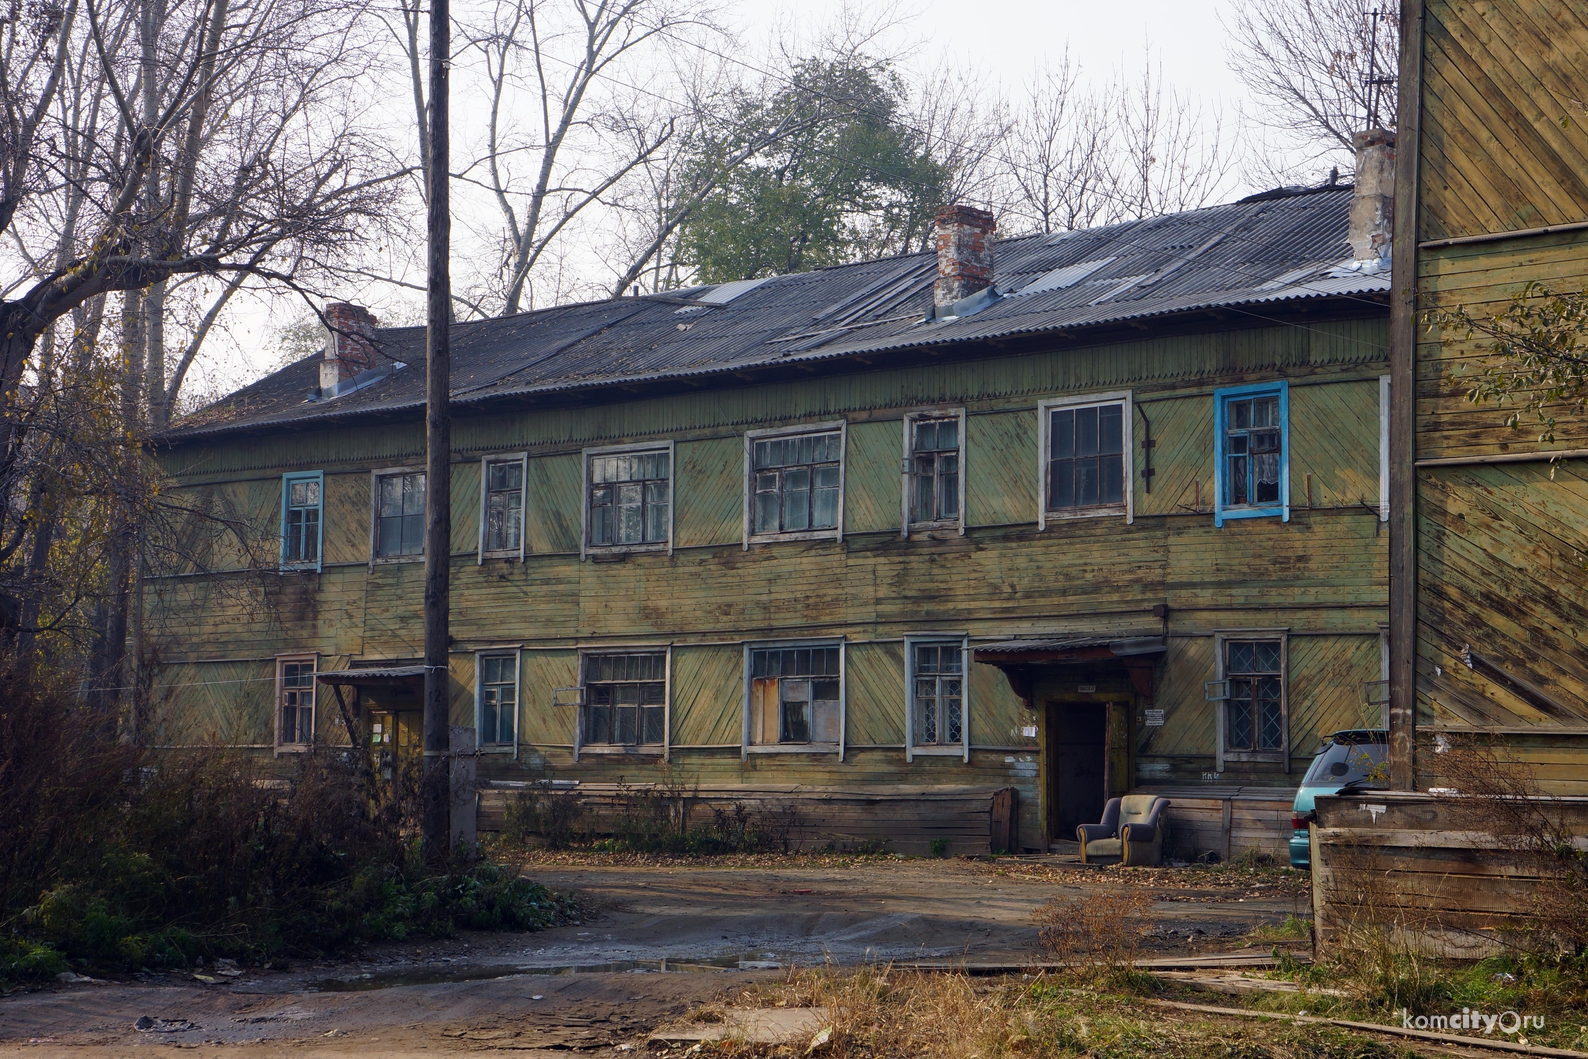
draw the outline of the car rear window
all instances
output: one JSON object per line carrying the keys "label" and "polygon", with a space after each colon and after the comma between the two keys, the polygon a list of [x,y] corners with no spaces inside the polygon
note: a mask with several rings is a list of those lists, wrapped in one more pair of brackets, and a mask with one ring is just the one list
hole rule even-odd
{"label": "car rear window", "polygon": [[1384,785],[1387,781],[1387,770],[1383,767],[1387,752],[1386,744],[1374,742],[1356,744],[1331,743],[1315,758],[1303,781],[1306,786],[1342,785],[1355,781],[1363,781],[1368,785]]}

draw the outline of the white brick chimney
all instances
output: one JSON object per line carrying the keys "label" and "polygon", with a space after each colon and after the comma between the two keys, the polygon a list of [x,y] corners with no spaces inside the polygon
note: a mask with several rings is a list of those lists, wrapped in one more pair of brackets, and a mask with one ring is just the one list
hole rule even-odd
{"label": "white brick chimney", "polygon": [[320,388],[327,395],[334,393],[337,386],[378,365],[378,352],[374,341],[378,321],[365,307],[351,303],[334,302],[326,304],[325,317],[328,326],[320,372]]}
{"label": "white brick chimney", "polygon": [[956,303],[991,286],[994,280],[994,232],[997,227],[992,213],[969,206],[956,204],[942,208],[936,216],[936,243],[938,258],[938,275],[934,287],[935,314],[940,317],[951,314],[951,308]]}
{"label": "white brick chimney", "polygon": [[1355,194],[1350,210],[1348,236],[1356,262],[1377,262],[1387,267],[1391,256],[1394,213],[1395,134],[1382,129],[1371,129],[1354,135],[1356,158]]}

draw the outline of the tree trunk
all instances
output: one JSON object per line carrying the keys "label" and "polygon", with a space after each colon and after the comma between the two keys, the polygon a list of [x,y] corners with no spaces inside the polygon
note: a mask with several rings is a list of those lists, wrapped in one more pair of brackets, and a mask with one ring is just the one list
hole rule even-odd
{"label": "tree trunk", "polygon": [[[97,609],[95,644],[91,661],[89,703],[107,715],[114,713],[126,681],[125,665],[129,610],[129,592],[132,562],[133,522],[129,496],[124,492],[115,515],[106,545],[106,582],[101,604]],[[125,430],[137,434],[141,391],[142,300],[139,293],[131,290],[122,295],[122,347],[121,416]],[[132,489],[130,473],[121,484],[123,491]]]}

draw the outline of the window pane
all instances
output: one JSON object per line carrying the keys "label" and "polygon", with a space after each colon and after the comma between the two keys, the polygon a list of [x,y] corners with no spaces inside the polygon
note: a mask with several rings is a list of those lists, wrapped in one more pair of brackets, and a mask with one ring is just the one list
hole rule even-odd
{"label": "window pane", "polygon": [[1051,414],[1050,459],[1066,459],[1074,456],[1074,410],[1056,410]]}
{"label": "window pane", "polygon": [[416,555],[423,553],[424,533],[424,523],[422,515],[405,515],[402,520],[402,527],[403,541],[402,548],[403,554]]}
{"label": "window pane", "polygon": [[808,467],[791,467],[782,474],[783,497],[782,514],[782,528],[786,531],[796,531],[808,529],[810,524],[810,471]]}
{"label": "window pane", "polygon": [[1099,436],[1099,452],[1107,454],[1122,453],[1123,449],[1122,439],[1123,429],[1123,405],[1116,404],[1099,407],[1098,412]]}
{"label": "window pane", "polygon": [[1094,407],[1075,410],[1075,456],[1090,456],[1098,453],[1098,409]]}
{"label": "window pane", "polygon": [[1050,490],[1049,505],[1051,509],[1072,507],[1075,503],[1074,464],[1072,460],[1066,459],[1050,464]]}
{"label": "window pane", "polygon": [[838,469],[835,464],[816,467],[815,488],[812,498],[812,509],[811,524],[812,528],[833,528],[837,527],[839,494],[838,479]]}
{"label": "window pane", "polygon": [[1100,504],[1121,504],[1124,500],[1123,464],[1121,455],[1107,455],[1099,458],[1099,488]]}
{"label": "window pane", "polygon": [[423,474],[402,475],[403,504],[403,515],[422,515],[425,509],[425,479]]}
{"label": "window pane", "polygon": [[392,476],[380,479],[379,484],[379,515],[383,517],[394,516],[400,516],[402,512],[402,480],[400,476]]}
{"label": "window pane", "polygon": [[1228,654],[1228,672],[1233,673],[1249,673],[1253,671],[1254,667],[1256,645],[1250,642],[1230,641],[1227,646]]}

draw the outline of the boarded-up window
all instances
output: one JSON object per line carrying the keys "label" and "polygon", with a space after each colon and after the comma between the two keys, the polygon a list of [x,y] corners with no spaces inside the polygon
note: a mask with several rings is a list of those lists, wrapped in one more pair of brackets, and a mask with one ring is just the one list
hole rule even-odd
{"label": "boarded-up window", "polygon": [[912,732],[916,746],[960,744],[963,736],[963,649],[960,643],[913,644]]}
{"label": "boarded-up window", "polygon": [[959,517],[960,485],[960,424],[957,416],[952,418],[919,418],[911,421],[910,482],[910,518],[912,523],[930,523],[956,521]]}
{"label": "boarded-up window", "polygon": [[479,709],[479,733],[481,745],[512,745],[515,740],[515,728],[518,688],[517,653],[496,655],[482,655],[479,660],[478,683]]}
{"label": "boarded-up window", "polygon": [[666,655],[662,652],[591,654],[584,658],[585,714],[583,745],[661,745],[665,740]]}
{"label": "boarded-up window", "polygon": [[523,464],[519,459],[503,461],[489,461],[485,465],[484,534],[484,550],[488,552],[506,552],[515,553],[520,550],[523,524]]}
{"label": "boarded-up window", "polygon": [[301,747],[313,744],[316,664],[313,659],[283,660],[279,662],[278,746]]}
{"label": "boarded-up window", "polygon": [[752,451],[752,534],[767,534],[836,529],[839,517],[840,465],[842,454],[842,433],[834,431],[755,440]]}
{"label": "boarded-up window", "polygon": [[589,459],[589,484],[588,544],[597,547],[660,544],[668,540],[670,521],[670,452],[662,451],[594,456]]}
{"label": "boarded-up window", "polygon": [[753,650],[751,654],[751,743],[760,745],[779,744],[838,744],[842,724],[840,658],[837,645]]}
{"label": "boarded-up window", "polygon": [[424,547],[425,477],[422,473],[403,473],[382,476],[378,479],[375,553],[377,557],[413,556],[422,555]]}
{"label": "boarded-up window", "polygon": [[1230,640],[1225,642],[1228,697],[1226,704],[1226,749],[1233,751],[1283,750],[1285,729],[1284,717],[1282,640]]}

